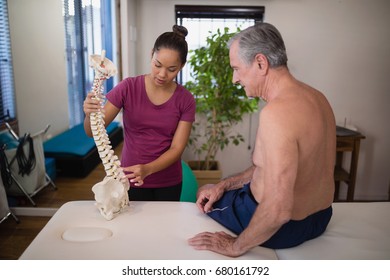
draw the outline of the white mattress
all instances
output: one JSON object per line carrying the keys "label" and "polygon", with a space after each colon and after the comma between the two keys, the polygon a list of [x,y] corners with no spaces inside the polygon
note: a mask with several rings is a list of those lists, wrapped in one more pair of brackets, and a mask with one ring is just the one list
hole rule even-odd
{"label": "white mattress", "polygon": [[[129,208],[111,221],[105,220],[100,214],[93,201],[77,201],[64,204],[55,214],[22,255],[19,259],[54,259],[59,260],[70,259],[75,260],[88,259],[92,260],[103,259],[135,259],[172,260],[203,259],[208,260],[229,258],[212,252],[195,250],[187,244],[187,240],[199,232],[227,230],[210,218],[199,211],[194,203],[182,202],[132,202]],[[239,259],[276,259],[276,254],[272,249],[257,247]]]}
{"label": "white mattress", "polygon": [[377,260],[381,259],[386,260],[390,260],[390,202],[366,202],[362,203],[333,203],[333,216],[324,234],[317,238],[306,242],[299,246],[289,249],[275,250],[279,259],[296,259],[300,260],[311,259],[336,260],[348,259],[349,260]]}
{"label": "white mattress", "polygon": [[[20,259],[87,259],[95,260],[100,259],[157,259],[178,260],[197,259],[227,259],[227,257],[207,251],[197,251],[186,243],[189,238],[202,231],[229,231],[224,228],[207,216],[199,212],[195,204],[186,202],[132,202],[127,211],[110,221],[106,221],[100,214],[94,205],[94,201],[77,201],[67,203],[60,208],[22,255]],[[390,202],[377,202],[373,203],[333,203],[334,212],[330,223],[325,233],[319,237],[294,248],[279,250],[273,250],[260,247],[254,248],[239,259],[250,259],[267,260],[282,259],[286,260],[325,259],[332,260],[347,259],[356,260],[381,259],[390,260]]]}

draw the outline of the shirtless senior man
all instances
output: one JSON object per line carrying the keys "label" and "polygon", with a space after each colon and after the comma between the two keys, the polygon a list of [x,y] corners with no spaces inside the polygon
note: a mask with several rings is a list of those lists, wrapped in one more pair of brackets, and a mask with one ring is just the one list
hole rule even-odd
{"label": "shirtless senior man", "polygon": [[295,79],[288,70],[285,45],[279,32],[272,24],[261,23],[242,31],[233,37],[229,44],[231,66],[233,70],[233,82],[243,86],[248,97],[259,97],[266,101],[266,106],[261,110],[253,158],[253,166],[241,173],[223,180],[217,184],[203,186],[198,190],[197,204],[201,211],[205,213],[235,233],[237,237],[221,232],[213,233],[209,232],[199,233],[187,241],[196,249],[209,250],[232,257],[240,256],[257,245],[275,249],[292,247],[323,234],[332,216],[332,204],[334,193],[334,170],[336,150],[336,130],[334,114],[324,95],[315,89]]}

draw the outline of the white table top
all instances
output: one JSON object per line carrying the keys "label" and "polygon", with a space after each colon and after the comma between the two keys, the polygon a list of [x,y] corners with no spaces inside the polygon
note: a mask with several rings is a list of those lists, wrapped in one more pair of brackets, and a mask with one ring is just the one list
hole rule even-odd
{"label": "white table top", "polygon": [[[135,259],[140,260],[144,259],[169,260],[176,259],[180,260],[197,259],[211,260],[216,259],[228,259],[230,258],[208,251],[196,250],[187,244],[187,240],[196,234],[205,231],[215,232],[220,230],[232,233],[206,215],[201,213],[194,203],[182,202],[131,202],[129,208],[111,221],[105,220],[92,201],[75,201],[64,204],[55,214],[22,255],[19,259],[54,259],[58,260],[69,259],[76,260],[87,259],[91,260],[104,259]],[[277,256],[273,250],[261,247],[256,247],[238,259],[276,260]]]}

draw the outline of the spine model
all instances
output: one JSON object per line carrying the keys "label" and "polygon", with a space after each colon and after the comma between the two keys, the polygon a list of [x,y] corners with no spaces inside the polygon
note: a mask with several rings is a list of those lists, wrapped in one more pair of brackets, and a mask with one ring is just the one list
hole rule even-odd
{"label": "spine model", "polygon": [[[129,183],[124,174],[119,158],[114,153],[105,127],[104,118],[104,113],[101,111],[90,114],[90,122],[92,134],[101,160],[103,164],[106,175],[103,181],[96,184],[92,189],[95,194],[96,205],[102,214],[107,220],[111,220],[125,208],[129,203],[127,191],[129,190]],[[105,51],[100,55],[90,55],[90,65],[94,70],[95,76],[92,91],[94,95],[93,98],[99,101],[102,108],[105,100],[103,93],[103,85],[105,80],[113,76],[117,73],[117,69],[113,63],[105,57]]]}

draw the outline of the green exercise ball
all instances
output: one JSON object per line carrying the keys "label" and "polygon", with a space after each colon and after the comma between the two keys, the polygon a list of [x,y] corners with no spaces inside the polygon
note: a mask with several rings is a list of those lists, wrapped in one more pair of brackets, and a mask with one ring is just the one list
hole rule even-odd
{"label": "green exercise ball", "polygon": [[198,188],[198,184],[195,176],[188,164],[183,161],[182,162],[182,191],[180,199],[180,201],[189,202],[196,202],[196,195]]}

